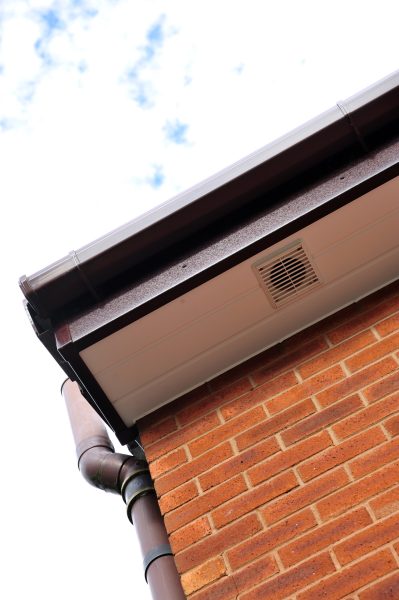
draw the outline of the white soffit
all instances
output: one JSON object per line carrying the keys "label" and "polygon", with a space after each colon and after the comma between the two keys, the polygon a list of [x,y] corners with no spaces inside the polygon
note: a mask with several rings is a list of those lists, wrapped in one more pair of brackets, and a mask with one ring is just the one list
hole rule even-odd
{"label": "white soffit", "polygon": [[[83,350],[79,354],[127,426],[164,404],[331,313],[379,288],[398,277],[399,251],[398,242],[399,220],[399,178],[395,178],[300,231],[138,320]],[[277,308],[257,277],[257,266],[282,256],[293,248],[293,244],[300,245],[317,277],[317,285],[313,279],[311,287]]]}

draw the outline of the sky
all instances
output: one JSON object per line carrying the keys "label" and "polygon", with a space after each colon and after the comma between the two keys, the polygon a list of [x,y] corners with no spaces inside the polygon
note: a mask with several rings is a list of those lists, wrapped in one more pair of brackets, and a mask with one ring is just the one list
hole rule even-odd
{"label": "sky", "polygon": [[59,391],[64,375],[33,334],[23,308],[18,278],[32,273],[141,214],[263,146],[398,68],[397,28],[399,9],[396,0],[256,1],[113,0],[0,0],[0,194],[3,217],[2,247],[2,329],[3,339],[2,411],[3,486],[0,530],[3,553],[0,593],[9,600],[25,598],[55,599],[120,597],[147,600],[150,596],[143,579],[134,529],[127,520],[122,500],[89,487],[78,474],[71,433]]}

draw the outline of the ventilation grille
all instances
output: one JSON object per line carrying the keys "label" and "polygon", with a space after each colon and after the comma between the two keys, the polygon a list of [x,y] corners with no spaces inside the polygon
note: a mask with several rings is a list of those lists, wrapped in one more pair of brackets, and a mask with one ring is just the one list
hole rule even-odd
{"label": "ventilation grille", "polygon": [[320,281],[305,251],[301,242],[297,242],[277,255],[274,255],[268,259],[254,265],[254,268],[259,281],[267,293],[274,307],[279,307],[294,300],[318,285],[320,285]]}

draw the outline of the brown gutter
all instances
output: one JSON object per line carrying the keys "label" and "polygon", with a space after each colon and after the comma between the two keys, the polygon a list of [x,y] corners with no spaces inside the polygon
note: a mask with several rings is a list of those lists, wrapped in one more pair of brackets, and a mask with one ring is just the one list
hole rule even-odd
{"label": "brown gutter", "polygon": [[41,318],[51,318],[54,324],[75,312],[77,307],[91,306],[134,280],[141,267],[147,272],[156,255],[156,266],[185,240],[195,239],[195,234],[213,224],[221,222],[241,208],[262,198],[264,203],[273,202],[266,197],[274,190],[310,173],[320,176],[322,168],[328,168],[333,160],[351,154],[373,149],[396,133],[399,126],[399,75],[398,71],[330,109],[307,123],[200,184],[110,233],[28,277],[21,277],[20,286],[29,304],[31,313],[37,325]]}
{"label": "brown gutter", "polygon": [[186,600],[174,561],[167,534],[159,508],[147,463],[131,456],[115,452],[103,422],[82,395],[76,383],[66,380],[62,387],[62,394],[65,400],[75,442],[79,468],[84,478],[92,485],[103,490],[121,494],[127,506],[128,519],[135,525],[143,557],[144,575],[150,587],[153,600]]}

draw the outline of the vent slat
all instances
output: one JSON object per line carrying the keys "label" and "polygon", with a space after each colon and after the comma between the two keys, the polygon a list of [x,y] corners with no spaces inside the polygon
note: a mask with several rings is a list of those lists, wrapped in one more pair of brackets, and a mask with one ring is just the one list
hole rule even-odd
{"label": "vent slat", "polygon": [[282,305],[295,300],[298,296],[301,296],[321,283],[312,264],[302,244],[296,242],[294,247],[287,248],[277,256],[275,255],[268,260],[263,261],[254,266],[256,274],[261,285],[268,295],[272,303],[276,308]]}

